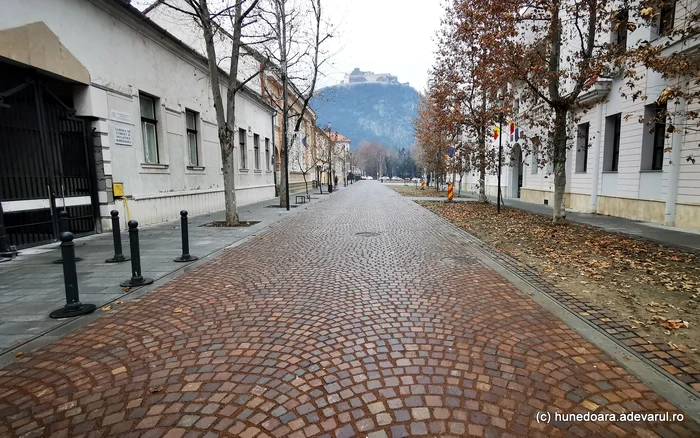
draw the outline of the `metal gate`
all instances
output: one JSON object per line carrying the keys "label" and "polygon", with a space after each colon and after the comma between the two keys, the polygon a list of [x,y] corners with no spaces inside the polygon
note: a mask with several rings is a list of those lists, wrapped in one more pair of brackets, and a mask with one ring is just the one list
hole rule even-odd
{"label": "metal gate", "polygon": [[0,197],[2,217],[10,243],[19,248],[54,241],[58,234],[58,212],[65,209],[70,215],[70,229],[77,235],[93,233],[95,228],[93,181],[84,121],[74,116],[76,111],[71,108],[72,96],[71,85],[49,80],[38,76],[28,78],[21,72],[11,70],[0,65]]}

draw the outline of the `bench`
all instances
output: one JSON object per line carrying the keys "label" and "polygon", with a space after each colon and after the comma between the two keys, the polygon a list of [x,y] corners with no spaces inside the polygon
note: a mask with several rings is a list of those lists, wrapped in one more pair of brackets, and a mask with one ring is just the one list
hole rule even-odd
{"label": "bench", "polygon": [[[297,204],[306,203],[306,196],[304,195],[296,195],[296,199],[295,203]],[[301,203],[300,201],[301,199]]]}

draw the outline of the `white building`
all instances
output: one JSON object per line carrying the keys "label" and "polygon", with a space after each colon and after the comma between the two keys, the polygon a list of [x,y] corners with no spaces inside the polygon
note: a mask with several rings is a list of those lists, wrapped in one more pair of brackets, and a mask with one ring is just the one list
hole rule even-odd
{"label": "white building", "polygon": [[[619,89],[626,89],[625,80],[619,77],[609,78],[596,78],[578,100],[593,103],[593,109],[575,114],[581,119],[570,127],[570,146],[567,156],[565,204],[568,210],[587,212],[658,223],[681,228],[700,230],[700,162],[686,161],[687,156],[698,155],[699,136],[692,130],[682,129],[664,136],[668,124],[647,125],[657,114],[656,100],[668,84],[654,71],[646,71],[642,82],[637,85],[647,97],[646,101],[622,98]],[[551,164],[543,168],[536,166],[536,156],[522,154],[504,125],[503,145],[505,157],[501,183],[503,196],[520,198],[525,201],[541,204],[553,202],[554,184]],[[668,39],[659,33],[659,24],[652,27],[640,27],[626,34],[622,40],[629,48],[641,40],[650,40],[663,45]],[[685,2],[675,2],[675,14],[669,15],[676,25],[684,18]],[[684,109],[683,101],[677,104],[669,102],[668,110],[672,112],[698,111],[698,103]],[[478,186],[478,176],[471,174],[465,178],[463,188],[474,192]],[[677,41],[664,50],[694,50],[698,45],[697,41],[685,45]],[[496,196],[497,177],[492,173],[486,178],[487,193]],[[616,35],[601,35],[601,39],[619,37]],[[492,141],[491,147],[497,151],[498,141]],[[683,123],[677,118],[672,124],[679,126]],[[672,21],[664,26],[674,26]],[[519,125],[520,130],[528,129]]]}
{"label": "white building", "polygon": [[[71,228],[78,233],[111,230],[110,211],[115,208],[127,217],[124,200],[114,197],[122,185],[131,216],[143,225],[177,219],[182,208],[195,215],[224,208],[223,181],[216,122],[206,60],[126,2],[118,0],[4,0],[0,17],[0,96],[6,105],[0,105],[0,143],[4,154],[0,160],[0,192],[5,222],[13,244],[28,245],[53,240],[57,230],[55,214],[65,198],[72,219]],[[240,205],[274,197],[273,170],[270,165],[273,152],[273,109],[256,93],[247,88],[236,96],[237,144],[235,155],[237,198]],[[24,112],[36,115],[36,123],[22,122]],[[22,182],[12,187],[11,179]]]}

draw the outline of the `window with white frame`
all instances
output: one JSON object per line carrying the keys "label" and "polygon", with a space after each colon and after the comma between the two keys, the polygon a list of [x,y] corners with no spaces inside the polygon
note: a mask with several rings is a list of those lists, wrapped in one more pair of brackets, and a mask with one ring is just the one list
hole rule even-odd
{"label": "window with white frame", "polygon": [[199,154],[197,134],[198,134],[197,127],[197,121],[198,115],[196,112],[186,109],[185,113],[186,115],[186,120],[187,140],[189,164],[191,166],[199,166]]}
{"label": "window with white frame", "polygon": [[622,117],[621,112],[616,114],[606,117],[604,152],[604,158],[603,163],[605,171],[618,172],[620,148],[621,123]]}
{"label": "window with white frame", "polygon": [[611,44],[625,51],[627,46],[628,23],[629,17],[629,13],[627,9],[621,9],[613,14],[611,24]]}
{"label": "window with white frame", "polygon": [[247,155],[246,136],[247,134],[245,129],[239,129],[239,138],[240,160],[240,169],[247,169]]}
{"label": "window with white frame", "polygon": [[645,106],[645,131],[642,138],[641,170],[654,170],[658,171],[663,169],[663,165],[666,135],[666,126],[667,108],[666,104],[655,104]]}
{"label": "window with white frame", "polygon": [[269,138],[265,138],[265,156],[266,170],[270,170],[271,161],[270,152],[270,140]]}
{"label": "window with white frame", "polygon": [[258,134],[254,134],[254,154],[255,170],[259,170],[261,169],[260,164],[260,139]]}
{"label": "window with white frame", "polygon": [[578,125],[576,143],[576,172],[581,173],[587,172],[587,166],[589,142],[588,143],[589,131],[589,123],[586,123]]}
{"label": "window with white frame", "polygon": [[157,131],[157,121],[155,108],[155,98],[144,94],[140,94],[139,99],[143,141],[144,149],[144,158],[146,163],[153,164],[159,163],[159,157]]}
{"label": "window with white frame", "polygon": [[659,9],[660,9],[658,21],[658,35],[663,36],[667,34],[674,28],[676,0],[661,0],[658,5]]}

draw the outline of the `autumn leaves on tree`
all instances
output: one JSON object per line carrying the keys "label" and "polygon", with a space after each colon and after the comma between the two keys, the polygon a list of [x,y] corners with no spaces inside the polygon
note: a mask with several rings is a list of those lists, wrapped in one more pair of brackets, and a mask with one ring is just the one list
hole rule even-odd
{"label": "autumn leaves on tree", "polygon": [[[527,162],[543,166],[548,163],[554,183],[553,221],[557,223],[565,221],[565,194],[567,149],[575,143],[573,128],[583,112],[600,101],[583,98],[592,85],[605,78],[622,77],[630,78],[624,89],[609,91],[620,93],[622,97],[647,98],[635,86],[648,69],[658,72],[670,83],[678,82],[662,92],[658,100],[660,104],[681,99],[689,103],[699,99],[697,55],[686,53],[668,54],[668,47],[698,36],[697,14],[686,10],[671,28],[661,29],[668,20],[664,15],[676,6],[672,0],[632,2],[602,0],[468,0],[450,0],[438,36],[438,49],[430,80],[415,123],[418,142],[427,157],[433,156],[440,162],[438,151],[460,150],[479,174],[479,198],[485,202],[485,175],[494,171],[494,163],[499,158],[491,151],[489,139],[499,121],[514,121],[522,130],[517,143],[524,155],[537,157]],[[682,119],[685,126],[698,119],[696,112],[687,109],[674,113],[670,108],[659,117],[675,116],[675,130]],[[636,39],[628,44],[627,33],[644,26],[651,29],[649,40]],[[654,39],[654,30],[663,33],[665,44]],[[438,169],[441,164],[436,162],[431,165]]]}

